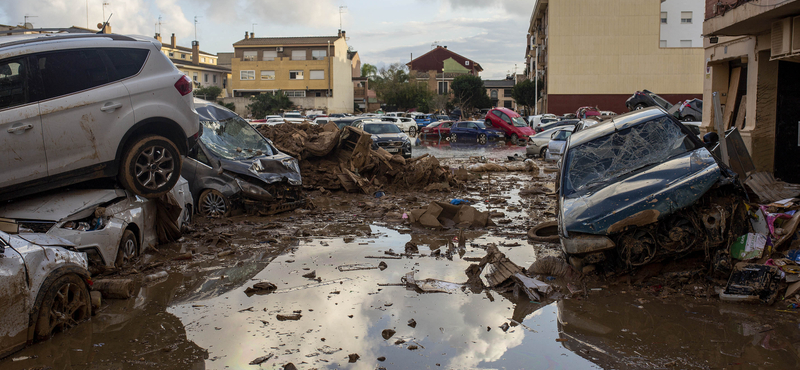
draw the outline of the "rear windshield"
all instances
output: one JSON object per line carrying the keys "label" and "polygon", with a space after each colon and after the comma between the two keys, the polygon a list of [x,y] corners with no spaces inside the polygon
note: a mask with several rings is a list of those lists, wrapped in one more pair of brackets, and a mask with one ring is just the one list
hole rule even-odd
{"label": "rear windshield", "polygon": [[364,124],[364,131],[371,134],[380,134],[401,133],[400,129],[394,124]]}
{"label": "rear windshield", "polygon": [[672,157],[695,149],[694,144],[669,117],[664,116],[593,140],[568,149],[564,170],[565,178],[563,185],[564,195],[576,197],[595,187],[606,183],[616,178],[650,165],[662,162]]}
{"label": "rear windshield", "polygon": [[560,130],[555,132],[557,133],[553,136],[552,140],[559,141],[566,141],[566,140],[572,133],[572,131],[566,130]]}

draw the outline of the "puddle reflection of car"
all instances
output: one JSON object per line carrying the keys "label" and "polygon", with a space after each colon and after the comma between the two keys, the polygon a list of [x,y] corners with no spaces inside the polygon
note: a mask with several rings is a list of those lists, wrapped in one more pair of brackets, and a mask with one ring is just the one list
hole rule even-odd
{"label": "puddle reflection of car", "polygon": [[557,130],[551,134],[551,139],[548,144],[545,153],[544,160],[548,162],[557,162],[561,159],[565,146],[567,140],[573,131],[573,127],[565,127]]}
{"label": "puddle reflection of car", "polygon": [[195,203],[197,212],[202,215],[216,217],[229,215],[233,209],[269,214],[296,208],[302,205],[301,190],[302,181],[299,166],[296,159],[279,151],[265,138],[242,118],[231,111],[216,104],[196,99],[195,105],[200,117],[203,133],[195,146],[190,149],[181,174],[188,180],[192,194],[196,197]]}
{"label": "puddle reflection of car", "polygon": [[732,171],[719,163],[691,131],[660,108],[649,108],[610,118],[592,128],[575,133],[569,137],[561,168],[559,194],[559,230],[562,247],[572,264],[580,269],[582,265],[599,263],[608,260],[611,268],[620,267],[625,269],[643,265],[652,261],[700,250],[708,251],[731,244],[733,238],[745,232],[741,187]]}
{"label": "puddle reflection of car", "polygon": [[[29,233],[43,233],[70,241],[81,251],[87,253],[90,262],[93,266],[122,267],[148,247],[155,247],[158,243],[156,222],[171,222],[157,219],[159,200],[149,200],[122,189],[71,189],[42,195],[31,196],[13,201],[0,206],[0,216],[5,219],[0,224],[7,232],[25,235]],[[181,177],[170,193],[180,208],[181,212],[174,226],[179,230],[185,222],[189,221],[192,213],[192,198],[187,181]]]}
{"label": "puddle reflection of car", "polygon": [[358,123],[355,127],[359,128],[370,134],[373,142],[372,147],[374,149],[382,148],[392,154],[399,154],[406,158],[410,158],[412,155],[411,142],[409,137],[398,128],[395,124],[386,122],[369,122],[367,123]]}
{"label": "puddle reflection of car", "polygon": [[29,343],[50,338],[54,334],[64,331],[91,317],[91,305],[88,287],[89,272],[86,254],[75,250],[75,246],[67,240],[37,233],[13,235],[0,231],[0,304],[0,310],[2,317],[0,328],[0,359],[22,348]]}
{"label": "puddle reflection of car", "polygon": [[484,122],[480,121],[461,121],[461,122],[454,123],[450,129],[450,140],[451,144],[458,143],[485,145],[489,143],[504,142],[504,132],[495,128],[486,126]]}

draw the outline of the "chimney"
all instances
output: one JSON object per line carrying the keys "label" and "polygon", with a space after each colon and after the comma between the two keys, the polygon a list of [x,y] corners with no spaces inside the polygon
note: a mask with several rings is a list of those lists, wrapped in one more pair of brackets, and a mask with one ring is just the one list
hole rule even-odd
{"label": "chimney", "polygon": [[162,39],[160,33],[156,33],[154,37],[157,41],[162,42]]}
{"label": "chimney", "polygon": [[338,31],[338,37],[342,37],[343,32],[342,31],[340,28]]}
{"label": "chimney", "polygon": [[172,33],[171,38],[171,47],[172,49],[176,49],[176,38],[174,33]]}
{"label": "chimney", "polygon": [[244,38],[245,40],[249,39],[249,34],[246,30]]}
{"label": "chimney", "polygon": [[341,36],[342,38],[346,38],[346,31],[342,30],[344,31],[341,31]]}
{"label": "chimney", "polygon": [[447,49],[447,46],[444,46],[444,49]]}
{"label": "chimney", "polygon": [[253,39],[254,37],[254,32],[250,32],[250,38]]}
{"label": "chimney", "polygon": [[199,41],[195,40],[193,41],[192,42],[192,63],[195,65],[199,65],[200,58],[199,55]]}
{"label": "chimney", "polygon": [[110,21],[108,24],[107,22],[105,26],[102,30],[102,33],[105,34],[110,34],[112,33],[111,28]]}

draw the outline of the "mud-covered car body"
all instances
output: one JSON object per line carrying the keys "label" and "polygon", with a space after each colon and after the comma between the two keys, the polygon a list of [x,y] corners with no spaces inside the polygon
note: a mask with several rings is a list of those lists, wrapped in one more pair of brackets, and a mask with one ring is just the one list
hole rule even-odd
{"label": "mud-covered car body", "polygon": [[199,212],[204,214],[200,200],[205,190],[214,190],[226,198],[228,210],[241,206],[249,212],[254,211],[269,213],[296,208],[302,205],[301,192],[302,180],[298,163],[296,159],[280,151],[242,118],[235,113],[219,105],[197,99],[195,105],[200,118],[203,134],[195,146],[190,149],[182,174],[188,181]]}
{"label": "mud-covered car body", "polygon": [[86,254],[76,251],[73,244],[63,239],[41,234],[10,235],[0,231],[0,295],[0,311],[3,315],[0,325],[0,359],[33,341],[43,294],[56,280],[65,275],[72,274],[77,275],[84,283],[89,279],[88,264]]}
{"label": "mud-covered car body", "polygon": [[733,231],[731,216],[743,208],[739,206],[739,187],[734,173],[716,160],[691,131],[660,108],[649,108],[614,117],[586,130],[575,133],[568,139],[561,167],[559,195],[559,231],[562,247],[574,265],[599,262],[613,256],[602,253],[615,250],[621,261],[629,267],[645,264],[660,256],[718,247],[731,238]]}
{"label": "mud-covered car body", "polygon": [[368,122],[366,123],[357,123],[354,127],[361,129],[370,134],[372,141],[372,149],[376,150],[382,148],[391,154],[399,154],[406,158],[412,157],[412,147],[410,139],[398,126],[390,122]]}
{"label": "mud-covered car body", "polygon": [[[64,239],[74,244],[78,250],[86,253],[93,264],[114,267],[123,236],[126,230],[131,230],[135,236],[133,248],[126,252],[132,257],[149,247],[155,247],[158,243],[156,228],[157,200],[144,199],[124,189],[69,189],[20,199],[0,206],[0,217],[4,218],[1,223],[8,232],[24,235],[31,233],[45,233],[51,236]],[[182,223],[189,220],[192,210],[192,198],[187,181],[181,177],[170,193],[182,208],[176,227],[181,228]],[[9,225],[15,230],[8,230]]]}

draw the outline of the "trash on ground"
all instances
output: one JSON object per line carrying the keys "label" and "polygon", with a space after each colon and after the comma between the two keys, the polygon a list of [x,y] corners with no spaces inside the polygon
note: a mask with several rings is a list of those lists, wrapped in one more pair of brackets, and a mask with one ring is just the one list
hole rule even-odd
{"label": "trash on ground", "polygon": [[769,305],[773,303],[778,294],[778,287],[781,277],[781,271],[775,266],[770,266],[740,262],[736,264],[724,291],[720,293],[720,299],[727,301],[756,303],[760,302]]}
{"label": "trash on ground", "polygon": [[767,237],[761,234],[749,233],[739,237],[731,246],[730,251],[732,257],[741,260],[746,260],[758,258],[761,258],[766,245],[769,243]]}
{"label": "trash on ground", "polygon": [[405,275],[401,280],[407,287],[414,288],[426,293],[434,293],[438,292],[447,293],[455,293],[460,291],[463,286],[463,284],[449,282],[428,278],[430,279],[418,280],[414,278],[414,271],[412,271],[405,274]]}
{"label": "trash on ground", "polygon": [[296,313],[288,314],[277,314],[276,316],[277,320],[282,321],[293,321],[300,320],[302,316],[301,313],[295,312]]}
{"label": "trash on ground", "polygon": [[528,277],[520,273],[516,273],[511,278],[516,282],[518,287],[532,300],[537,301],[541,301],[541,294],[546,296],[552,292],[552,287],[546,283],[533,278]]}
{"label": "trash on ground", "polygon": [[454,205],[442,202],[434,202],[429,204],[428,209],[418,209],[410,211],[410,222],[421,225],[425,227],[436,228],[469,227],[479,228],[496,225],[490,220],[489,212],[481,212],[469,205]]}
{"label": "trash on ground", "polygon": [[275,355],[273,353],[269,353],[269,354],[259,357],[253,360],[248,364],[250,365],[259,365],[267,361]]}
{"label": "trash on ground", "polygon": [[249,287],[244,291],[246,295],[251,296],[255,294],[263,295],[272,293],[277,290],[277,286],[270,282],[260,282],[255,284],[251,287]]}
{"label": "trash on ground", "polygon": [[[376,269],[380,268],[370,264],[346,264],[348,265],[343,265],[337,266],[337,269],[341,272],[349,271],[364,270]],[[384,265],[385,266],[385,262],[382,262]]]}
{"label": "trash on ground", "polygon": [[133,279],[98,279],[93,281],[92,289],[99,292],[107,299],[127,299],[133,297],[135,292],[135,287]]}

